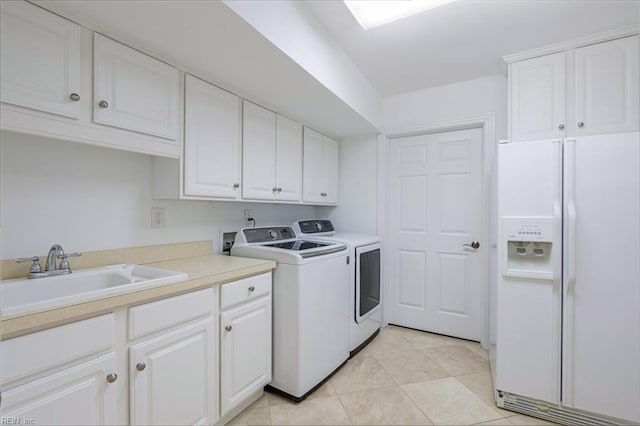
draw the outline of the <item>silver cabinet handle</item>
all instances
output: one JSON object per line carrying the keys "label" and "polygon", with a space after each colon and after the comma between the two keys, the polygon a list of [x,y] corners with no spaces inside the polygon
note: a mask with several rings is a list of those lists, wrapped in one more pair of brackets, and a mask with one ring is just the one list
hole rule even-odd
{"label": "silver cabinet handle", "polygon": [[557,127],[561,130],[563,130],[565,127],[565,125],[563,124],[561,124]]}
{"label": "silver cabinet handle", "polygon": [[248,288],[249,292],[251,292],[255,291],[255,286],[251,286]]}
{"label": "silver cabinet handle", "polygon": [[583,122],[579,122],[578,121],[577,126],[580,128],[584,127],[584,123]]}
{"label": "silver cabinet handle", "polygon": [[240,187],[240,184],[238,183],[234,183],[233,186],[234,189],[236,189]]}
{"label": "silver cabinet handle", "polygon": [[118,377],[116,373],[111,373],[106,376],[107,383],[113,383],[117,380],[117,376]]}
{"label": "silver cabinet handle", "polygon": [[140,362],[136,364],[136,367],[137,371],[142,371],[146,368],[146,364],[144,362]]}
{"label": "silver cabinet handle", "polygon": [[109,105],[107,101],[103,100],[102,100],[98,103],[99,107],[103,108],[107,108]]}
{"label": "silver cabinet handle", "polygon": [[228,332],[232,330],[232,326],[231,325],[227,325],[226,327],[225,325],[225,330]]}
{"label": "silver cabinet handle", "polygon": [[324,193],[319,194],[324,197],[327,196],[327,193],[326,193],[322,192]]}
{"label": "silver cabinet handle", "polygon": [[470,247],[474,249],[478,249],[480,247],[480,243],[477,241],[473,241],[469,244],[463,244],[463,246],[465,246]]}
{"label": "silver cabinet handle", "polygon": [[277,187],[273,187],[272,190],[273,193],[276,193],[277,191]]}
{"label": "silver cabinet handle", "polygon": [[70,96],[69,96],[72,101],[76,102],[80,100],[80,95],[76,93],[71,93]]}
{"label": "silver cabinet handle", "polygon": [[278,193],[282,192],[282,188],[280,187],[278,187],[277,190]]}

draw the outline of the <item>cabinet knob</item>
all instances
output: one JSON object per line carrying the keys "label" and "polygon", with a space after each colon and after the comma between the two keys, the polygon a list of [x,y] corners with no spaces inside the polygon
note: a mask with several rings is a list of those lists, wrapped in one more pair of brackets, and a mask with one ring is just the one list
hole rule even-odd
{"label": "cabinet knob", "polygon": [[280,187],[278,187],[277,190],[278,193],[282,192],[282,188]]}
{"label": "cabinet knob", "polygon": [[111,373],[106,376],[107,383],[113,383],[117,380],[117,376],[118,377],[116,373]]}
{"label": "cabinet knob", "polygon": [[140,362],[136,364],[136,367],[137,371],[142,371],[146,368],[146,364],[144,362]]}
{"label": "cabinet knob", "polygon": [[255,286],[251,286],[248,288],[249,292],[251,292],[255,291]]}
{"label": "cabinet knob", "polygon": [[273,193],[276,193],[277,192],[277,188],[275,187],[273,187],[272,190]]}
{"label": "cabinet knob", "polygon": [[76,93],[71,93],[70,96],[69,96],[72,101],[76,102],[80,100],[80,95]]}
{"label": "cabinet knob", "polygon": [[320,194],[322,197],[326,197],[327,195],[327,193],[324,193],[324,192]]}
{"label": "cabinet knob", "polygon": [[234,189],[236,189],[240,187],[240,184],[238,183],[234,183],[233,186]]}
{"label": "cabinet knob", "polygon": [[226,327],[225,325],[225,330],[228,332],[232,330],[232,326],[231,325],[227,325]]}
{"label": "cabinet knob", "polygon": [[107,101],[103,100],[102,100],[98,103],[99,107],[103,108],[107,108],[109,105]]}
{"label": "cabinet knob", "polygon": [[577,126],[580,128],[584,127],[584,123],[583,122],[579,122],[578,121]]}
{"label": "cabinet knob", "polygon": [[563,130],[565,127],[565,125],[563,124],[561,124],[557,127],[561,130]]}

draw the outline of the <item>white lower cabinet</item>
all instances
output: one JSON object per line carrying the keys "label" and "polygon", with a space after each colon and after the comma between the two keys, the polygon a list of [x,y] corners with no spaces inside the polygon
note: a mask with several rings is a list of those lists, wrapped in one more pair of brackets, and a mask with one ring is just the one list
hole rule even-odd
{"label": "white lower cabinet", "polygon": [[271,381],[271,272],[128,308],[121,308],[112,313],[9,339],[0,342],[0,386],[2,393],[0,416],[6,424],[33,424],[94,425],[117,424],[145,425],[210,424],[229,419],[260,396],[263,387]]}
{"label": "white lower cabinet", "polygon": [[[92,360],[70,366],[54,373],[2,392],[2,408],[1,412],[3,424],[26,424],[75,425],[107,425],[116,423],[116,372],[116,352],[110,352]],[[29,357],[25,353],[25,360]]]}
{"label": "white lower cabinet", "polygon": [[271,299],[270,294],[258,300],[243,304],[223,312],[220,317],[221,349],[221,411],[222,415],[226,414],[253,393],[261,389],[271,381]]}
{"label": "white lower cabinet", "polygon": [[130,424],[135,425],[160,425],[211,424],[216,420],[216,404],[215,371],[217,367],[215,352],[215,323],[213,317],[208,317],[195,323],[141,343],[131,346],[129,354],[130,358]]}

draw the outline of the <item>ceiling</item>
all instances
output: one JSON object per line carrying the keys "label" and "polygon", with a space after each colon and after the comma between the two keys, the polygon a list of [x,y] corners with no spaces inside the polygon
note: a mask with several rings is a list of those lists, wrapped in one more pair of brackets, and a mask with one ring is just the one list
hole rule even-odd
{"label": "ceiling", "polygon": [[504,72],[505,68],[502,56],[625,26],[640,24],[640,1],[558,0],[551,1],[509,0],[462,0],[369,30],[364,30],[356,21],[341,0],[306,0],[307,5],[318,19],[377,90],[382,97],[473,79]]}

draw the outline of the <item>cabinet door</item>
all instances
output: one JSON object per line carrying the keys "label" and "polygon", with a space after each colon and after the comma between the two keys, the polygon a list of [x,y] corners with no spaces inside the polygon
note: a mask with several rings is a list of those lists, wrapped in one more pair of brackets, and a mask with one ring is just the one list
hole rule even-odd
{"label": "cabinet door", "polygon": [[303,157],[303,201],[308,202],[324,202],[324,198],[320,195],[322,192],[324,171],[323,168],[323,136],[319,133],[311,129],[304,127]]}
{"label": "cabinet door", "polygon": [[272,351],[271,342],[271,297],[267,297],[257,301],[248,303],[222,313],[220,322],[221,344],[221,415],[224,415],[245,399],[250,394],[260,389],[271,381],[271,355]]}
{"label": "cabinet door", "polygon": [[287,201],[300,201],[301,197],[302,185],[302,125],[281,115],[277,115],[276,168],[276,175],[277,199]]}
{"label": "cabinet door", "polygon": [[33,421],[32,424],[69,425],[107,425],[116,423],[116,383],[108,383],[107,375],[116,373],[116,361],[115,352],[111,352],[92,360],[70,367],[58,372],[8,390],[3,389],[2,396],[2,408],[0,412],[2,419],[22,419],[22,424],[26,424],[25,420]]}
{"label": "cabinet door", "polygon": [[77,119],[80,114],[80,96],[89,100],[90,94],[80,93],[81,53],[81,28],[77,24],[22,1],[1,1],[0,5],[1,9],[0,42],[0,55],[1,101]]}
{"label": "cabinet door", "polygon": [[130,423],[134,425],[160,425],[213,424],[217,419],[216,403],[218,395],[216,391],[216,372],[217,360],[214,342],[214,319],[210,316],[201,321],[130,347]]}
{"label": "cabinet door", "polygon": [[338,200],[338,187],[339,165],[339,143],[331,138],[324,137],[323,150],[323,161],[324,165],[323,170],[324,171],[323,186],[321,196],[324,203],[336,204]]}
{"label": "cabinet door", "polygon": [[561,138],[565,136],[566,119],[566,53],[559,53],[510,64],[510,106],[511,140],[516,141]]}
{"label": "cabinet door", "polygon": [[185,151],[184,163],[185,183],[184,191],[186,195],[199,196],[207,196],[238,199],[240,195],[241,145],[241,106],[239,97],[187,74],[185,81]]}
{"label": "cabinet door", "polygon": [[575,49],[575,124],[575,134],[579,136],[608,133],[619,133],[636,131],[640,128],[639,87],[640,36],[635,36]]}
{"label": "cabinet door", "polygon": [[94,122],[157,136],[172,140],[178,140],[179,119],[180,74],[177,69],[153,58],[96,33],[94,39]]}
{"label": "cabinet door", "polygon": [[275,182],[276,178],[276,114],[266,109],[245,100],[243,104],[243,150],[243,181],[242,194],[243,198],[272,200],[275,196],[276,192]]}

